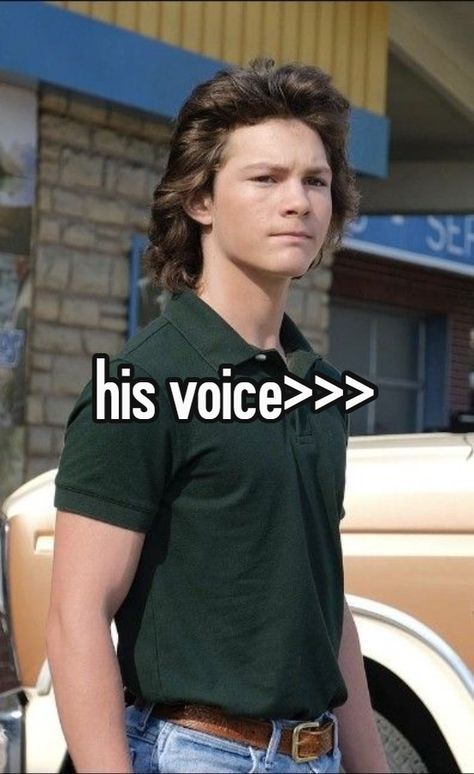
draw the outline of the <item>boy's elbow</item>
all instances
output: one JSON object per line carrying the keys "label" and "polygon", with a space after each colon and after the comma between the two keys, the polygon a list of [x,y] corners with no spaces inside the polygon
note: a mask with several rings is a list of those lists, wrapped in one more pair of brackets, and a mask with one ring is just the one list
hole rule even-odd
{"label": "boy's elbow", "polygon": [[46,622],[46,648],[48,659],[54,658],[56,654],[66,653],[81,641],[85,642],[91,637],[95,638],[98,634],[110,632],[110,623],[100,608],[77,611],[56,606],[50,606]]}
{"label": "boy's elbow", "polygon": [[58,644],[67,636],[69,631],[73,635],[74,625],[74,621],[71,616],[65,615],[55,607],[50,607],[46,622],[45,636],[48,660],[56,654]]}
{"label": "boy's elbow", "polygon": [[45,638],[46,654],[50,667],[57,662],[57,656],[61,656],[61,653],[67,652],[65,647],[61,645],[62,629],[60,618],[56,611],[50,610],[47,617],[45,633]]}

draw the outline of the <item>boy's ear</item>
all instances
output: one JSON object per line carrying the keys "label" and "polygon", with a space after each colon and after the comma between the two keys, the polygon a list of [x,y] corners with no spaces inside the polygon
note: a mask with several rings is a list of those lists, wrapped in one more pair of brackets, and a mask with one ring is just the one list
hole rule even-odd
{"label": "boy's ear", "polygon": [[212,225],[212,198],[209,194],[201,193],[197,193],[190,196],[183,204],[183,208],[187,215],[202,225]]}

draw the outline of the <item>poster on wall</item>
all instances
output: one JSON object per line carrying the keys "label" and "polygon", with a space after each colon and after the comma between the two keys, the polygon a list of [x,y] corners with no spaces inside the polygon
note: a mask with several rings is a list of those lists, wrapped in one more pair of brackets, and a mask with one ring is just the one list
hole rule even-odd
{"label": "poster on wall", "polygon": [[27,90],[0,83],[0,252],[20,254],[28,254],[30,247],[32,210],[35,186],[36,152],[36,94]]}
{"label": "poster on wall", "polygon": [[0,82],[0,332],[0,502],[24,481],[25,398],[26,388],[25,356],[27,343],[29,314],[31,306],[31,270],[30,249],[32,214],[35,190],[37,130],[36,125],[36,93]]}
{"label": "poster on wall", "polygon": [[29,310],[31,305],[31,278],[29,260],[24,256],[0,253],[0,428],[24,424],[24,380],[25,342],[27,331]]}

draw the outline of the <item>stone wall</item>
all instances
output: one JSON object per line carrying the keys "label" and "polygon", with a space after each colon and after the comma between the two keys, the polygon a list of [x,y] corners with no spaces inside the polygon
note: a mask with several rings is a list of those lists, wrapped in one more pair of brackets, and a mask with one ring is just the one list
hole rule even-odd
{"label": "stone wall", "polygon": [[133,232],[146,233],[153,188],[163,173],[168,150],[169,125],[45,88],[39,98],[39,149],[37,207],[33,247],[33,294],[28,347],[26,424],[27,422],[25,479],[56,466],[62,449],[65,423],[81,389],[91,376],[92,355],[99,350],[112,355],[121,349],[127,337],[127,307],[129,291],[129,253]]}
{"label": "stone wall", "polygon": [[330,251],[325,251],[319,266],[313,268],[301,278],[293,281],[290,290],[286,311],[297,325],[316,351],[324,357],[329,349],[329,303],[332,280],[332,268],[334,260],[334,254]]}
{"label": "stone wall", "polygon": [[[33,248],[33,295],[27,360],[26,447],[25,480],[56,466],[63,446],[65,423],[81,389],[91,376],[92,355],[100,351],[113,355],[121,349],[127,337],[127,308],[129,292],[129,252],[133,233],[147,231],[152,191],[163,172],[168,151],[169,125],[46,88],[39,98],[39,154],[37,210]],[[332,255],[326,254],[322,265],[292,284],[287,311],[318,352],[324,355],[328,348],[328,306]]]}

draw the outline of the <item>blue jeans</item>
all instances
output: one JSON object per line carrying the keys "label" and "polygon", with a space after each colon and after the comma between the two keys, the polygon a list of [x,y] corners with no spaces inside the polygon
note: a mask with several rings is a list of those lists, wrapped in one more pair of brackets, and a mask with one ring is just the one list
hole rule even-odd
{"label": "blue jeans", "polygon": [[283,720],[272,720],[272,733],[267,749],[262,749],[225,739],[206,733],[186,728],[170,721],[153,717],[150,713],[154,705],[150,704],[141,710],[129,705],[126,710],[126,729],[134,772],[147,773],[186,774],[214,772],[220,774],[232,773],[253,774],[259,772],[308,774],[339,773],[341,756],[337,740],[337,718],[329,711],[316,720],[331,717],[336,724],[335,745],[333,751],[310,761],[298,763],[291,756],[278,753],[278,749],[282,727],[293,727],[301,721]]}

